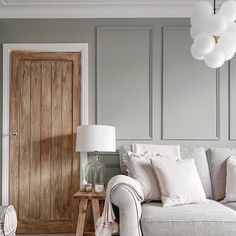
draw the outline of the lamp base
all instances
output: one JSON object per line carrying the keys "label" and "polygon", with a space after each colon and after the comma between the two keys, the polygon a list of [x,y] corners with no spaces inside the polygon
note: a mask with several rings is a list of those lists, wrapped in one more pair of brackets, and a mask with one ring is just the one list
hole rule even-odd
{"label": "lamp base", "polygon": [[86,181],[86,185],[88,184],[92,184],[94,187],[95,192],[101,192],[104,190],[105,176],[105,165],[99,160],[99,156],[98,152],[95,152],[95,156],[94,160],[86,164],[85,173],[84,180],[85,178],[84,185]]}

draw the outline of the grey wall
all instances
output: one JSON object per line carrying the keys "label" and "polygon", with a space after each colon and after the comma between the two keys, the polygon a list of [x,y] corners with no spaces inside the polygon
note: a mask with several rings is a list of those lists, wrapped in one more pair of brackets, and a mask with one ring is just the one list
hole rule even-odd
{"label": "grey wall", "polygon": [[[192,59],[190,53],[191,39],[189,35],[189,19],[68,19],[64,20],[0,20],[0,43],[54,43],[85,42],[89,43],[89,123],[111,124],[117,127],[117,146],[126,143],[162,143],[166,144],[177,143],[187,146],[191,145],[216,146],[236,146],[236,59],[231,60],[230,67],[227,62],[218,72],[208,68],[201,62]],[[118,154],[103,155],[103,160],[107,166],[107,177],[111,176],[120,172],[119,167]],[[0,75],[2,75],[2,57],[0,57]]]}

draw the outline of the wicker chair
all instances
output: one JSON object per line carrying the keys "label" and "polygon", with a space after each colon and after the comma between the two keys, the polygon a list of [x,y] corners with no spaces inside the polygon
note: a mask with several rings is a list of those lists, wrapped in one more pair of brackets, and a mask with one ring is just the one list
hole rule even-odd
{"label": "wicker chair", "polygon": [[10,205],[11,206],[0,206],[0,236],[14,236],[16,235],[17,223],[17,218],[16,213],[14,207]]}

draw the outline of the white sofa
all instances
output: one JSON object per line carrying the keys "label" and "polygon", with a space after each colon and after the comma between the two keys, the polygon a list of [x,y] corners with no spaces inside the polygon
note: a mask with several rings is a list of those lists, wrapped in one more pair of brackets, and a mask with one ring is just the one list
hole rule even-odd
{"label": "white sofa", "polygon": [[[120,235],[123,236],[207,236],[236,236],[236,202],[221,204],[220,200],[224,199],[226,178],[226,160],[231,155],[236,155],[236,149],[224,148],[211,148],[206,151],[201,147],[195,147],[193,148],[181,148],[181,157],[186,158],[190,156],[194,159],[198,172],[208,199],[210,199],[207,203],[184,205],[163,208],[161,202],[151,202],[141,203],[137,206],[131,193],[126,188],[121,185],[117,186],[111,193],[111,201],[119,208],[120,226]],[[122,171],[126,173],[127,150],[132,150],[132,145],[122,146],[120,151],[121,167]]]}

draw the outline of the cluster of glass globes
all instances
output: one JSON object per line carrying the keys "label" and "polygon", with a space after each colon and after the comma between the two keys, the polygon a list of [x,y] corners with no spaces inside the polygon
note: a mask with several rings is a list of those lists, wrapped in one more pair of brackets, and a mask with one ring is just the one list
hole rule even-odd
{"label": "cluster of glass globes", "polygon": [[190,34],[194,41],[191,49],[191,53],[194,58],[198,60],[204,60],[207,66],[211,68],[218,68],[222,66],[224,62],[231,59],[234,55],[236,51],[236,22],[235,24],[236,16],[236,1],[230,0],[225,2],[215,14],[212,6],[210,2],[204,1],[200,1],[195,4],[193,8],[191,19],[191,27]]}

